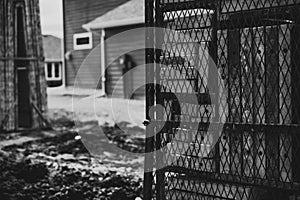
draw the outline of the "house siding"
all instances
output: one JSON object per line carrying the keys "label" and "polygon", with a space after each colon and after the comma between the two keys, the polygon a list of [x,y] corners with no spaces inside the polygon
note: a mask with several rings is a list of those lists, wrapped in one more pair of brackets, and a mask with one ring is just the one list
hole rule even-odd
{"label": "house siding", "polygon": [[[75,81],[76,75],[81,65],[88,55],[90,54],[91,50],[73,50],[73,34],[79,33],[86,32],[82,27],[82,25],[87,23],[96,18],[104,14],[110,10],[128,1],[129,0],[87,0],[83,1],[73,0],[63,0],[64,18],[64,32],[65,44],[64,42],[65,49],[65,53],[71,51],[72,53],[72,60],[65,60],[66,74],[66,86],[73,86]],[[80,80],[78,82],[82,88],[95,88],[98,84],[100,76],[99,78],[97,74],[92,72],[101,70],[100,61],[100,52],[99,57],[95,56],[90,57],[88,63],[84,63],[84,68],[80,76]],[[100,42],[101,35],[93,33],[93,44],[95,48]],[[95,51],[99,51],[97,48]]]}
{"label": "house siding", "polygon": [[[106,62],[108,66],[111,62],[112,64],[107,71],[107,77],[111,77],[110,78],[107,83],[107,92],[110,96],[114,89],[114,95],[122,97],[124,94],[124,84],[120,84],[116,85],[117,81],[120,79],[123,74],[123,66],[117,63],[116,58],[123,56],[121,52],[127,52],[136,67],[131,71],[132,85],[131,87],[137,89],[135,88],[141,87],[136,91],[134,93],[134,97],[139,97],[145,95],[145,70],[143,66],[145,63],[145,31],[142,24],[141,25],[118,27],[114,28],[106,29],[106,34],[107,38],[106,43]],[[136,28],[135,34],[123,34],[119,38],[117,34]],[[130,49],[137,49],[133,51],[128,52]]]}

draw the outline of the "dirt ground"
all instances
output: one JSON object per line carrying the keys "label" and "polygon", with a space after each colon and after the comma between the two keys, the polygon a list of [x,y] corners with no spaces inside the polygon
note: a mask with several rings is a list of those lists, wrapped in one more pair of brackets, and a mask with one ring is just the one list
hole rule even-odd
{"label": "dirt ground", "polygon": [[142,122],[144,118],[144,101],[132,101],[117,99],[97,98],[78,96],[73,98],[69,95],[50,95],[48,99],[49,103],[49,112],[48,116],[54,130],[29,131],[0,135],[0,167],[1,171],[0,180],[0,199],[71,199],[111,199],[115,200],[124,199],[142,199],[142,189],[144,140],[145,131]]}

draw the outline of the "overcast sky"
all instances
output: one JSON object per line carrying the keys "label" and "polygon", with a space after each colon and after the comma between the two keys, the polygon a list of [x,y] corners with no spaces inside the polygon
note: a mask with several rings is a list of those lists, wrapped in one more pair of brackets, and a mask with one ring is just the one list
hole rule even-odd
{"label": "overcast sky", "polygon": [[63,23],[62,4],[62,0],[40,0],[41,23],[42,27],[42,33],[45,34],[49,34],[57,36],[61,38],[63,37]]}

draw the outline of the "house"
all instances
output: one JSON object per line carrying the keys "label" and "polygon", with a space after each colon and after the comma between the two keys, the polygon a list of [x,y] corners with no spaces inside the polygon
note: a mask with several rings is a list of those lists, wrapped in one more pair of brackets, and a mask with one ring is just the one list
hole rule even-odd
{"label": "house", "polygon": [[[63,15],[64,27],[64,47],[66,75],[66,87],[70,87],[74,86],[76,76],[79,69],[82,63],[89,54],[100,42],[101,37],[96,34],[87,32],[86,30],[82,28],[82,25],[89,22],[97,17],[102,15],[120,5],[126,2],[128,0],[105,0],[107,1],[91,0],[82,1],[74,0],[63,0],[63,9],[64,17]],[[93,73],[91,72],[96,72],[100,70],[100,51],[98,58],[93,58],[96,60],[89,67],[86,71],[86,76],[81,77],[80,84],[81,88],[96,88],[99,77],[91,76]],[[80,43],[84,43],[77,47],[76,42],[74,46],[74,40]],[[97,89],[102,89],[101,84]],[[87,40],[88,44],[83,45]],[[84,37],[85,34],[89,37]]]}
{"label": "house", "polygon": [[62,45],[62,41],[60,38],[50,35],[43,35],[43,44],[45,59],[45,74],[48,87],[55,87],[62,86],[63,84],[63,66]]}
{"label": "house", "polygon": [[[145,21],[144,18],[144,1],[138,0],[111,0],[105,1],[89,0],[85,2],[80,2],[73,0],[64,0],[65,61],[66,69],[66,86],[73,86],[76,82],[76,87],[93,89],[96,88],[102,90],[109,96],[115,96],[127,98],[139,98],[144,96],[145,70],[139,67],[133,68],[144,64],[145,56],[143,47],[145,43],[145,34],[143,29]],[[124,34],[121,38],[117,36],[131,29],[135,29],[139,32],[133,35]],[[130,70],[129,76],[124,79],[122,84],[117,84],[121,77]],[[128,52],[129,49],[134,49],[134,51]],[[82,13],[80,16],[76,13]],[[122,55],[121,52],[127,52]]]}
{"label": "house", "polygon": [[39,5],[39,0],[0,0],[0,76],[0,131],[8,131],[32,128],[41,128],[43,125],[43,115],[47,110],[46,85],[44,70],[44,59],[42,43],[42,38],[40,26]]}

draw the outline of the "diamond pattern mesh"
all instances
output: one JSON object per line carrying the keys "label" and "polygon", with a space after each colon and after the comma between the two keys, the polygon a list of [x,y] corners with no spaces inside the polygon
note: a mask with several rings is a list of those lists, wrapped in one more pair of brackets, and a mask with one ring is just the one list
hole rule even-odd
{"label": "diamond pattern mesh", "polygon": [[[157,134],[147,141],[155,153],[152,159],[154,174],[145,180],[145,184],[148,188],[144,199],[233,199],[244,200],[287,199],[300,200],[300,194],[300,51],[300,0],[155,0],[147,0],[147,26],[164,27],[166,31],[156,31],[148,41],[153,39],[155,51],[147,50],[147,62],[157,63],[152,73],[148,70],[147,76],[153,76],[157,87],[148,90],[147,95],[148,106],[162,105],[163,109],[149,113],[153,126],[146,129]],[[149,192],[149,184],[153,190]]]}

